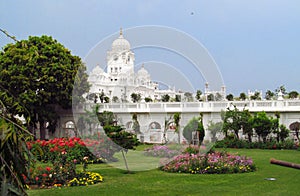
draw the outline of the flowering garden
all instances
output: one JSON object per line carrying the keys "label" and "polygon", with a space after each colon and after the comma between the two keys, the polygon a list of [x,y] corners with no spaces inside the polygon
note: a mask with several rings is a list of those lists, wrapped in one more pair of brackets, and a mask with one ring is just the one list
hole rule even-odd
{"label": "flowering garden", "polygon": [[[101,163],[105,160],[101,157],[97,157],[91,152],[88,147],[95,146],[99,142],[88,139],[85,141],[76,137],[66,139],[68,138],[56,138],[48,141],[44,140],[39,140],[27,142],[27,146],[30,151],[37,157],[37,160],[41,162],[40,166],[43,163],[47,165],[52,164],[52,167],[48,166],[43,167],[39,166],[30,168],[30,173],[29,177],[23,176],[24,180],[26,184],[27,188],[32,187],[38,187],[43,188],[67,186],[83,186],[95,184],[103,181],[103,178],[100,174],[92,172],[87,172],[86,170],[89,163]],[[82,171],[78,172],[75,167],[81,163]]]}
{"label": "flowering garden", "polygon": [[160,157],[171,158],[172,159],[163,160],[163,165],[159,168],[163,171],[170,172],[184,173],[199,174],[215,174],[238,173],[251,172],[257,170],[251,158],[244,156],[240,156],[235,154],[231,154],[227,152],[219,152],[211,150],[207,153],[202,153],[198,146],[190,146],[184,149],[182,153],[179,154],[177,150],[172,150],[167,146],[156,145],[151,148],[145,149],[145,156],[156,156]]}
{"label": "flowering garden", "polygon": [[184,173],[199,174],[216,174],[237,173],[241,173],[255,171],[255,166],[251,158],[249,158],[242,156],[235,155],[224,152],[212,152],[214,153],[202,154],[191,154],[187,153],[176,156],[172,161],[161,167],[161,171],[172,172]]}
{"label": "flowering garden", "polygon": [[[87,170],[88,164],[95,163],[102,163],[116,160],[113,156],[117,149],[110,145],[99,135],[92,137],[83,139],[75,137],[71,138],[57,138],[50,140],[39,140],[27,142],[28,149],[35,155],[40,163],[38,167],[32,167],[30,170],[30,175],[23,175],[27,188],[32,188],[36,187],[43,188],[67,186],[85,186],[95,184],[103,181],[103,177],[99,173],[89,172]],[[161,171],[182,173],[201,174],[210,174],[239,173],[255,171],[255,166],[251,158],[236,155],[225,152],[217,152],[211,151],[208,153],[199,153],[199,146],[190,146],[185,148],[169,145],[154,145],[144,150],[144,156],[158,157],[169,161],[160,167]],[[83,170],[75,169],[79,165]]]}

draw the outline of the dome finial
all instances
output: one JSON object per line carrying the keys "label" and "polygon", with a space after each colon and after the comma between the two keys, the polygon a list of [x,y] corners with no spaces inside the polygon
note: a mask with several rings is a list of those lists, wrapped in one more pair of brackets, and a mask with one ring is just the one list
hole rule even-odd
{"label": "dome finial", "polygon": [[122,26],[120,29],[120,36],[122,36],[123,35],[122,30]]}

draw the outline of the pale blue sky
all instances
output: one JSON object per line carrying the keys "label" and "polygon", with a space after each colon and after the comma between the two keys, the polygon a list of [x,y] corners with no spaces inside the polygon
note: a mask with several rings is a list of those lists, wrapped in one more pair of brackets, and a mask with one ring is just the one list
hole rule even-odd
{"label": "pale blue sky", "polygon": [[[147,1],[129,0],[125,1],[101,0],[88,1],[80,0],[50,0],[46,1],[36,0],[0,0],[0,28],[5,29],[19,39],[27,39],[29,35],[50,35],[66,46],[74,54],[84,58],[97,43],[106,37],[118,31],[120,27],[127,28],[144,25],[161,25],[178,29],[192,36],[205,46],[217,64],[222,74],[224,82],[227,87],[227,93],[232,93],[238,96],[240,92],[245,92],[249,90],[273,90],[281,85],[285,85],[288,91],[295,90],[300,91],[299,67],[300,59],[300,1],[296,0],[224,0],[204,1],[200,0],[190,1],[177,1],[157,0]],[[12,41],[0,33],[0,48]],[[195,88],[203,90],[204,84],[193,84]],[[154,54],[149,51],[149,55]],[[156,60],[154,56],[151,60]]]}

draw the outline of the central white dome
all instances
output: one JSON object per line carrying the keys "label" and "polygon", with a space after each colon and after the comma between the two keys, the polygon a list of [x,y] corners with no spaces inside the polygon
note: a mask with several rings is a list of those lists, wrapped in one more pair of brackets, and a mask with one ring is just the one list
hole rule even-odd
{"label": "central white dome", "polygon": [[113,41],[112,46],[112,50],[116,52],[120,52],[128,50],[130,50],[130,43],[124,38],[122,34],[122,30],[120,30],[120,35],[117,39]]}

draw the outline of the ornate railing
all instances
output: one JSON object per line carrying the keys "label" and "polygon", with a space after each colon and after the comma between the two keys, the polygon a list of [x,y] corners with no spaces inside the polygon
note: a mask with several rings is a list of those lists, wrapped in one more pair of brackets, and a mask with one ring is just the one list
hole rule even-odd
{"label": "ornate railing", "polygon": [[[231,101],[209,102],[176,102],[138,103],[108,103],[100,104],[100,112],[106,110],[111,111],[117,113],[140,112],[219,112],[228,108],[235,106],[240,109],[245,108],[252,112],[258,111],[275,112],[273,111],[284,112],[300,112],[300,100],[283,100],[281,101],[275,100],[271,101]],[[90,109],[95,103],[91,103],[83,106],[79,106],[76,108],[78,112],[83,111],[86,109]]]}

